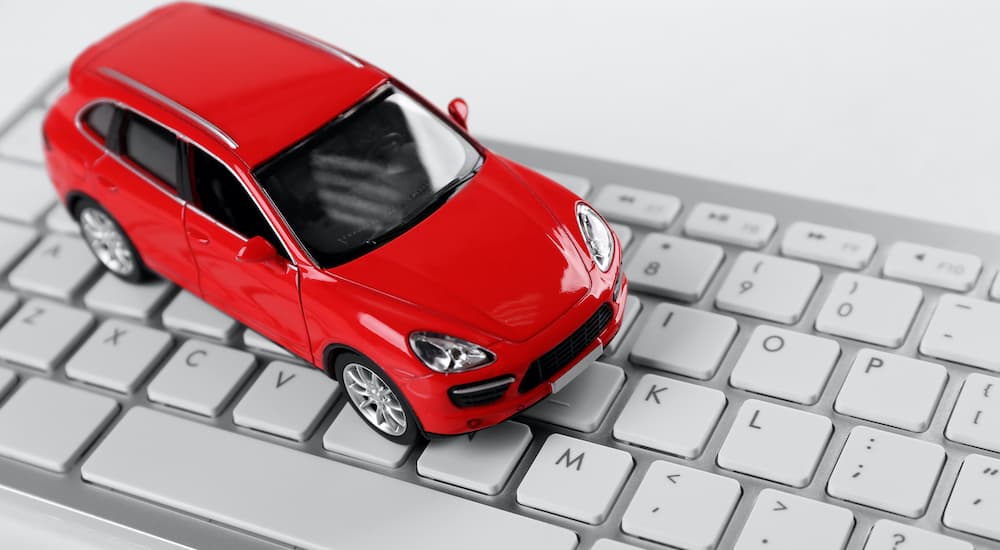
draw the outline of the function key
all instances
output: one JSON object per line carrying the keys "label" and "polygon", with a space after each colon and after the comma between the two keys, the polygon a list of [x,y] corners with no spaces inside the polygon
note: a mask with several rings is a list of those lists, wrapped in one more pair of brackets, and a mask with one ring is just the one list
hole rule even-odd
{"label": "function key", "polygon": [[795,222],[788,227],[780,247],[783,255],[825,263],[851,269],[860,269],[866,266],[871,259],[877,246],[875,237],[869,234],[852,231],[806,222]]}
{"label": "function key", "polygon": [[681,208],[681,202],[678,198],[671,195],[612,184],[604,187],[597,196],[594,202],[595,208],[610,219],[623,222],[636,224],[659,230],[666,229],[675,219]]}
{"label": "function key", "polygon": [[578,176],[549,170],[535,169],[539,173],[568,189],[580,197],[586,197],[591,188],[591,184],[588,179]]}
{"label": "function key", "polygon": [[699,203],[692,210],[683,229],[688,236],[759,249],[769,241],[777,226],[776,218],[770,214],[707,203]]}
{"label": "function key", "polygon": [[962,292],[966,292],[972,289],[982,269],[982,262],[980,258],[970,254],[936,248],[905,242],[900,242],[893,245],[889,252],[883,271],[885,276],[913,282],[931,285]]}

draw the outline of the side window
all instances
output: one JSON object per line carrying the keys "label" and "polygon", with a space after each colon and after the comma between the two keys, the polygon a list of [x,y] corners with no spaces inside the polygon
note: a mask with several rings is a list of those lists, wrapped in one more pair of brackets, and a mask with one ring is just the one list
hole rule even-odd
{"label": "side window", "polygon": [[117,108],[112,103],[100,103],[93,106],[84,114],[83,119],[87,127],[103,140],[107,139],[115,112]]}
{"label": "side window", "polygon": [[170,131],[134,113],[130,113],[127,119],[122,144],[122,154],[176,190],[178,186],[178,171],[179,159],[178,138]]}
{"label": "side window", "polygon": [[204,212],[222,224],[248,239],[254,236],[260,236],[271,242],[280,255],[285,256],[284,248],[252,198],[243,186],[226,167],[196,146],[190,146],[193,178],[193,189],[197,203]]}

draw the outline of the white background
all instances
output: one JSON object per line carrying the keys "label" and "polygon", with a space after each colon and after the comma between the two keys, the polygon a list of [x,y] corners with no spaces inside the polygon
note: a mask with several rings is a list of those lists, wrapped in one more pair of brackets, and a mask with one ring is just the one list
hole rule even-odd
{"label": "white background", "polygon": [[[241,2],[238,8],[314,34],[380,65],[442,105],[458,94],[471,103],[471,129],[478,134],[788,192],[1000,232],[1000,3],[991,1],[931,2],[922,0],[801,2],[797,0],[750,2],[573,1],[355,1],[347,2]],[[152,2],[0,2],[0,113],[10,109],[90,42],[156,4]]]}
{"label": "white background", "polygon": [[[471,128],[477,134],[725,180],[1000,232],[1000,3],[991,1],[931,2],[925,0],[669,2],[607,1],[546,2],[537,0],[395,2],[356,0],[349,2],[241,2],[238,8],[314,34],[380,65],[442,105],[458,94],[471,103]],[[11,111],[85,46],[155,4],[147,1],[112,2],[84,1],[49,2],[0,0],[0,117]],[[54,509],[19,506],[19,497],[0,493],[0,547],[67,548],[68,540],[89,539],[92,548],[127,548],[131,535],[121,531],[114,540],[80,536],[91,524],[53,529],[51,515],[67,520]]]}

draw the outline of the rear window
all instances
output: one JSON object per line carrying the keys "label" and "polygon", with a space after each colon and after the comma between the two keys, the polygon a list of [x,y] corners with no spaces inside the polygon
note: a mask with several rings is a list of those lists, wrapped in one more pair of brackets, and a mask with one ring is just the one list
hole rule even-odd
{"label": "rear window", "polygon": [[83,119],[87,127],[104,141],[106,140],[109,133],[116,108],[112,103],[100,103],[89,108],[83,117]]}

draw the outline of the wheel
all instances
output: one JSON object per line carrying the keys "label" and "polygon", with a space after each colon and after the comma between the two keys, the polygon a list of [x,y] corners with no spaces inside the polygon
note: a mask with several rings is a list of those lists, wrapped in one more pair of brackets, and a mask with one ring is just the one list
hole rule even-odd
{"label": "wheel", "polygon": [[82,197],[75,206],[74,213],[85,241],[95,256],[108,271],[122,279],[135,284],[152,278],[152,274],[145,265],[131,241],[120,226],[109,213],[94,200]]}
{"label": "wheel", "polygon": [[421,433],[414,414],[399,389],[383,371],[370,360],[355,353],[343,353],[337,356],[335,364],[335,372],[347,395],[352,408],[376,431],[393,442],[408,445],[416,441]]}

